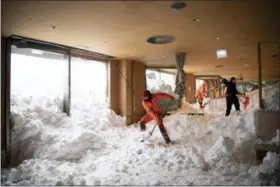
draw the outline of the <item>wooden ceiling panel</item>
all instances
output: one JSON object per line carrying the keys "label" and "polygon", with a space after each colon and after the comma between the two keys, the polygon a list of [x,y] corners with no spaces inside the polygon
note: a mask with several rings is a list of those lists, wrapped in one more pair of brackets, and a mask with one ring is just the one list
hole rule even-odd
{"label": "wooden ceiling panel", "polygon": [[[170,8],[172,1],[64,1],[2,1],[2,36],[17,35],[75,47],[80,45],[87,46],[89,50],[122,58],[138,60],[150,66],[156,66],[175,67],[175,59],[173,54],[177,52],[184,52],[188,53],[185,71],[197,74],[205,73],[212,74],[218,74],[228,76],[237,75],[241,72],[248,78],[257,77],[256,71],[257,65],[257,43],[261,41],[280,41],[280,1],[275,0],[241,1],[187,1],[187,7],[179,11]],[[174,42],[166,45],[152,45],[146,42],[149,36],[162,34],[175,36]],[[269,64],[276,60],[269,57],[280,49],[273,47],[264,47],[263,60]],[[228,58],[224,60],[216,59],[215,53],[218,48],[228,48]],[[271,69],[276,77],[275,66],[268,66],[264,70],[270,77]],[[194,18],[199,18],[200,22],[193,22]],[[214,67],[219,65],[224,65],[223,69]],[[55,25],[55,29],[50,28]],[[248,63],[248,67],[243,66]]]}

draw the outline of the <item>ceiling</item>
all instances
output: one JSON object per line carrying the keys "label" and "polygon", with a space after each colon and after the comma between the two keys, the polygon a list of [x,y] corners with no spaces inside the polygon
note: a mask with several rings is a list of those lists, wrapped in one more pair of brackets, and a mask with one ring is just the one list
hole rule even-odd
{"label": "ceiling", "polygon": [[[151,67],[175,67],[175,61],[174,52],[186,52],[187,56],[185,70],[191,73],[207,75],[218,74],[225,77],[236,76],[242,73],[244,79],[256,79],[258,75],[257,66],[257,43],[263,41],[273,41],[280,42],[280,1],[276,0],[218,1],[187,1],[187,8],[180,10],[170,9],[171,1],[44,1],[34,0],[30,1],[2,1],[2,36],[17,35],[50,42],[81,48],[85,47],[89,50],[113,56],[122,59],[131,59],[140,61]],[[272,78],[279,77],[279,48],[277,44],[263,44],[262,49],[263,73],[264,78]],[[170,35],[176,38],[173,43],[162,45],[153,45],[146,42],[147,38],[153,35]],[[218,48],[226,48],[228,52],[228,58],[218,60],[215,53]],[[278,54],[278,58],[271,58],[273,54]],[[199,17],[199,22],[192,21]],[[222,68],[215,67],[223,64]]]}

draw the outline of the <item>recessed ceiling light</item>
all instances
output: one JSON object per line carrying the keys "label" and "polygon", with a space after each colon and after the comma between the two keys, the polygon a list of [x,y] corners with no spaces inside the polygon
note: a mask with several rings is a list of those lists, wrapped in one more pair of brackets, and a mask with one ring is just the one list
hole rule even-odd
{"label": "recessed ceiling light", "polygon": [[221,38],[218,37],[215,39],[219,40]]}
{"label": "recessed ceiling light", "polygon": [[248,64],[245,64],[246,67],[248,67]]}
{"label": "recessed ceiling light", "polygon": [[174,9],[178,10],[182,9],[186,7],[186,3],[184,2],[175,2],[171,4],[171,8]]}
{"label": "recessed ceiling light", "polygon": [[198,18],[193,19],[194,22],[199,22],[201,20]]}
{"label": "recessed ceiling light", "polygon": [[226,49],[219,49],[216,51],[216,55],[218,59],[225,58],[227,58],[227,53]]}
{"label": "recessed ceiling light", "polygon": [[156,36],[152,36],[147,39],[147,42],[153,44],[164,44],[171,43],[174,39],[174,37],[166,35],[160,35]]}

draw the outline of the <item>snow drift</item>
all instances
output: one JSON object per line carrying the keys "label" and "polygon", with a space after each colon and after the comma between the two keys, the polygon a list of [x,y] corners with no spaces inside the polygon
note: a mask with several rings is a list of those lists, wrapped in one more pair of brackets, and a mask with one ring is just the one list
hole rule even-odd
{"label": "snow drift", "polygon": [[125,126],[124,119],[109,111],[106,105],[94,102],[84,109],[87,112],[80,112],[79,108],[73,107],[73,117],[71,118],[67,117],[66,114],[62,113],[54,102],[45,98],[41,98],[41,100],[34,99],[28,100],[24,99],[17,103],[13,100],[14,105],[11,108],[13,129],[12,134],[12,161],[21,161],[32,158],[57,159],[55,160],[64,159],[70,160],[80,159],[84,154],[86,150],[93,149],[100,149],[104,146],[105,142],[98,134],[98,132],[107,129],[112,125],[112,121],[116,122],[117,125]]}
{"label": "snow drift", "polygon": [[[16,167],[2,172],[1,181],[3,185],[222,185],[258,185],[262,184],[269,185],[273,184],[279,185],[277,178],[279,174],[279,155],[268,153],[262,165],[257,165],[253,162],[255,155],[253,146],[256,141],[254,122],[254,111],[249,111],[240,115],[232,115],[228,117],[207,114],[203,116],[187,116],[179,114],[172,115],[164,118],[164,123],[171,138],[175,143],[169,147],[164,146],[160,132],[157,128],[152,137],[144,143],[140,142],[143,137],[147,139],[147,132],[140,133],[139,127],[125,127],[125,120],[107,109],[107,105],[93,101],[90,105],[86,100],[87,105],[86,109],[78,108],[73,109],[73,117],[69,118],[59,110],[55,100],[49,100],[45,98],[38,100],[16,98],[12,107],[12,114],[14,123],[12,141],[14,159],[21,163]],[[152,121],[148,126],[149,130],[153,127]]]}
{"label": "snow drift", "polygon": [[[263,88],[263,98],[264,106],[265,110],[279,111],[279,100],[280,96],[279,95],[279,83],[276,84],[271,85],[264,87]],[[218,114],[225,114],[226,102],[225,98],[220,98],[218,99],[210,99],[209,103],[205,106],[205,111],[209,113]],[[255,110],[259,108],[259,92],[258,90],[254,90],[254,91],[246,93],[246,94],[250,99],[249,104],[246,109],[245,112]],[[244,103],[244,98],[240,97],[240,107],[241,111],[244,111],[244,106],[243,101]],[[233,105],[232,110],[232,111],[236,111]]]}

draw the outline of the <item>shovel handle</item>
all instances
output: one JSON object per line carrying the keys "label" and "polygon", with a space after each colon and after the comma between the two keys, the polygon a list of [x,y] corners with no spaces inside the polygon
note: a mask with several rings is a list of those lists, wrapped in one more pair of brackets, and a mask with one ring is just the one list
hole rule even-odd
{"label": "shovel handle", "polygon": [[155,124],[152,130],[149,134],[150,134],[151,137],[153,133],[155,128],[157,125],[158,124]]}

